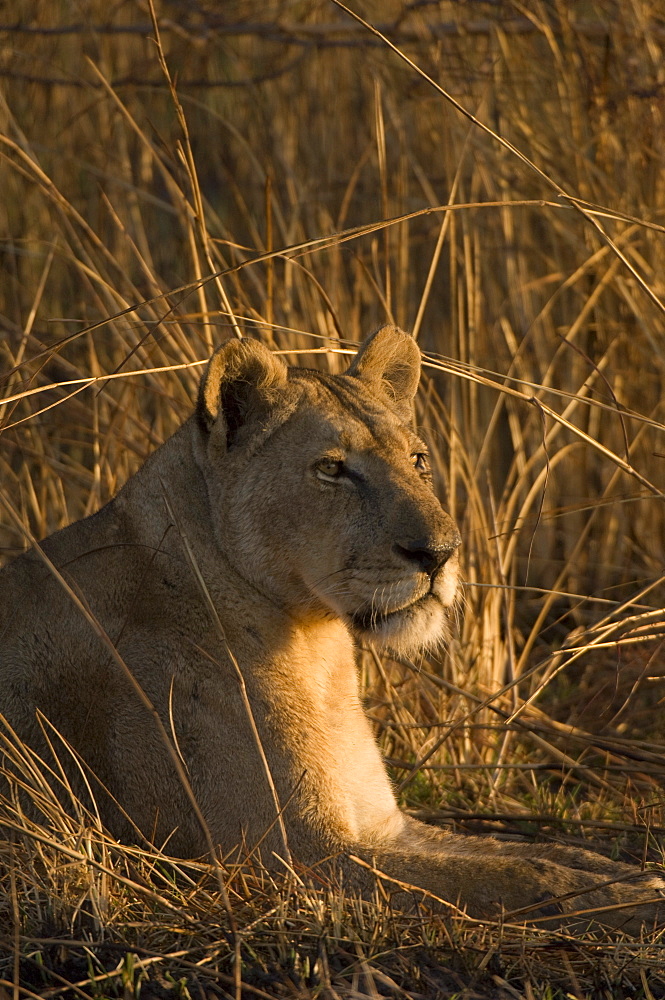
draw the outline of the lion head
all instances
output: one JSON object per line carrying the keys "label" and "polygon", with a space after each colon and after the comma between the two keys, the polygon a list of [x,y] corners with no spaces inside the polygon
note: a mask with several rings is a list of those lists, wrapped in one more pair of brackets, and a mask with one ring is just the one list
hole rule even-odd
{"label": "lion head", "polygon": [[358,638],[406,655],[435,645],[447,636],[449,616],[458,588],[458,530],[437,499],[432,486],[427,447],[411,427],[413,400],[420,377],[420,351],[411,336],[386,325],[366,340],[344,374],[334,375],[290,366],[255,340],[230,340],[214,354],[201,382],[198,407],[199,459],[207,483],[213,525],[219,547],[251,585],[297,620],[317,617],[340,617]]}

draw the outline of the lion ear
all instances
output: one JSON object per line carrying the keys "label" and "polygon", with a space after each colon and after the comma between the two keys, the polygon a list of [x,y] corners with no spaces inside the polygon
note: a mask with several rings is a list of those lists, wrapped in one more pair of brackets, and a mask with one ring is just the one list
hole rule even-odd
{"label": "lion ear", "polygon": [[213,354],[200,383],[197,410],[199,422],[208,433],[221,419],[226,433],[227,446],[231,445],[242,427],[256,419],[265,418],[286,385],[287,377],[287,367],[281,357],[274,355],[260,342],[250,339],[228,341]]}
{"label": "lion ear", "polygon": [[364,341],[346,374],[356,377],[376,387],[380,386],[389,398],[395,408],[405,420],[410,420],[412,415],[412,406],[420,378],[421,364],[421,353],[415,341],[411,336],[395,326],[384,325]]}

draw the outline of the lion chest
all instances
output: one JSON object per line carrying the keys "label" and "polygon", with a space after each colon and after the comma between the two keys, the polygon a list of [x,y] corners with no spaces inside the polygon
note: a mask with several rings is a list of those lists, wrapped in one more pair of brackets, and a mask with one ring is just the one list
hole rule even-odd
{"label": "lion chest", "polygon": [[282,652],[275,662],[272,719],[281,729],[282,745],[293,775],[300,782],[302,814],[346,838],[379,841],[398,832],[403,823],[383,761],[361,703],[353,646],[345,627],[339,622],[328,622],[314,630],[305,630],[295,635],[288,649]]}

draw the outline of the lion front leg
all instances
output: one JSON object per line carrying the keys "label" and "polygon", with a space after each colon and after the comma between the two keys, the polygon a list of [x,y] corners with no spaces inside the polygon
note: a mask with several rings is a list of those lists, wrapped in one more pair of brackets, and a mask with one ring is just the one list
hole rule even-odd
{"label": "lion front leg", "polygon": [[413,906],[413,890],[426,890],[425,904],[441,910],[447,903],[479,919],[501,918],[511,921],[534,921],[546,927],[596,922],[637,934],[643,925],[653,925],[665,919],[665,880],[659,873],[611,861],[586,850],[555,845],[503,843],[492,838],[453,835],[409,820],[402,836],[393,845],[359,846],[346,850],[340,859],[345,884],[367,895],[380,880],[399,906]]}
{"label": "lion front leg", "polygon": [[665,918],[665,905],[658,898],[665,894],[665,870],[656,868],[643,870],[634,865],[612,860],[594,851],[557,844],[540,844],[500,841],[490,837],[454,835],[409,818],[404,835],[419,852],[424,846],[438,857],[463,855],[472,859],[487,858],[503,873],[502,882],[514,872],[518,887],[522,886],[522,870],[529,872],[539,882],[541,891],[557,897],[567,894],[568,900],[561,900],[562,911],[566,913],[584,909],[614,907],[605,911],[601,921],[616,926],[623,926],[628,919],[634,930],[639,924]]}
{"label": "lion front leg", "polygon": [[[637,871],[634,882],[616,882],[590,872],[534,857],[515,858],[498,855],[427,855],[419,857],[409,854],[388,852],[373,856],[370,861],[359,854],[348,857],[348,862],[363,868],[365,874],[359,879],[367,886],[369,876],[382,880],[388,892],[398,894],[398,905],[404,905],[408,893],[421,888],[429,895],[424,902],[437,910],[449,904],[479,919],[502,919],[512,922],[535,922],[548,928],[574,924],[578,926],[597,923],[622,929],[636,935],[644,924],[653,926],[665,917],[665,882],[659,876]],[[346,864],[345,872],[351,874]]]}

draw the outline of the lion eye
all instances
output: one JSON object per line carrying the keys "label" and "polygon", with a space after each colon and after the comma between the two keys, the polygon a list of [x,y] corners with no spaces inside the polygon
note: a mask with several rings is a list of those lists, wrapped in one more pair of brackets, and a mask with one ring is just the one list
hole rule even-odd
{"label": "lion eye", "polygon": [[415,469],[420,472],[429,471],[429,461],[427,453],[416,453],[411,456],[413,463]]}
{"label": "lion eye", "polygon": [[329,458],[326,458],[319,461],[316,466],[316,474],[319,479],[328,482],[334,482],[339,478],[343,471],[344,466],[342,461]]}

